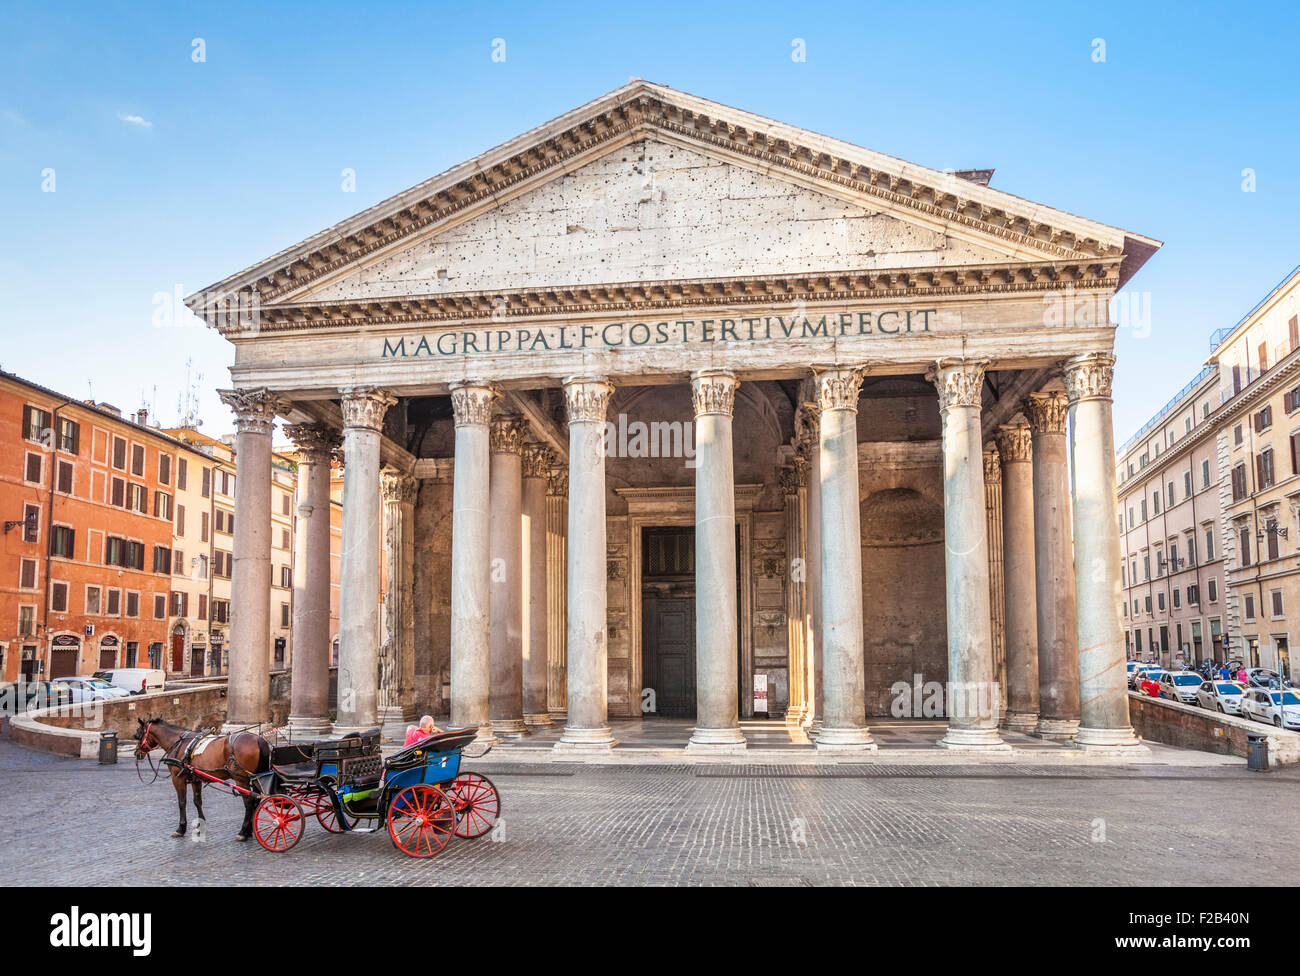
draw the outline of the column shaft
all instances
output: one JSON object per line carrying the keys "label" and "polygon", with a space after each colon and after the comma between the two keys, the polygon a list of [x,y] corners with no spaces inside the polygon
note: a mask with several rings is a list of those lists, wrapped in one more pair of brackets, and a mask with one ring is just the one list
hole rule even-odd
{"label": "column shaft", "polygon": [[1035,570],[1033,476],[1031,458],[1031,435],[1027,425],[1001,427],[998,444],[1002,467],[1002,524],[1003,528],[1007,696],[1006,728],[1020,732],[1033,732],[1037,726],[1039,707],[1036,574]]}
{"label": "column shaft", "polygon": [[990,444],[983,454],[984,467],[985,509],[989,556],[989,580],[994,688],[997,696],[999,725],[1004,721],[1006,712],[1005,603],[1001,466],[997,448]]}
{"label": "column shaft", "polygon": [[523,554],[525,606],[525,621],[523,631],[523,717],[528,727],[548,727],[553,725],[548,707],[548,649],[549,611],[547,506],[547,481],[554,454],[543,444],[526,444],[523,457]]}
{"label": "column shaft", "polygon": [[805,653],[806,649],[805,598],[806,575],[804,569],[806,559],[804,551],[803,500],[803,486],[805,463],[801,457],[795,456],[792,465],[781,470],[781,482],[786,518],[787,576],[788,703],[785,723],[792,727],[801,725],[805,712]]}
{"label": "column shaft", "polygon": [[567,646],[567,530],[568,508],[568,470],[566,466],[552,468],[547,487],[548,606],[548,701],[550,714],[563,719],[567,714]]}
{"label": "column shaft", "polygon": [[494,417],[490,427],[490,545],[492,564],[489,604],[490,610],[490,711],[494,735],[505,738],[520,738],[528,734],[523,719],[523,621],[524,575],[522,527],[522,454],[525,425],[521,417],[508,414]]}
{"label": "column shaft", "polygon": [[806,459],[806,475],[804,520],[805,534],[805,713],[803,725],[813,737],[820,731],[824,712],[823,689],[823,641],[821,572],[822,558],[820,410],[814,385],[800,409],[803,427],[803,447]]}

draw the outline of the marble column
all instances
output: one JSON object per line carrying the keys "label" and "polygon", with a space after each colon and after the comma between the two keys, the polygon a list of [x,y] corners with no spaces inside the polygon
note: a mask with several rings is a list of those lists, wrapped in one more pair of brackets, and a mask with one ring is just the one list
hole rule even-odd
{"label": "marble column", "polygon": [[555,749],[561,751],[607,751],[616,744],[607,720],[607,692],[608,684],[606,494],[605,473],[605,416],[613,388],[603,377],[568,377],[562,382],[569,429],[569,530],[578,534],[582,543],[569,549],[567,571],[567,680],[568,708],[566,724]]}
{"label": "marble column", "polygon": [[1009,730],[1030,733],[1038,727],[1039,691],[1033,480],[1030,430],[1027,424],[1001,426],[996,438],[1002,467],[1002,529],[1003,533],[1006,653],[1006,688],[1007,710],[1004,724]]}
{"label": "marble column", "polygon": [[468,379],[451,387],[455,432],[455,459],[453,477],[453,522],[451,580],[451,645],[450,662],[451,728],[479,730],[476,741],[492,745],[501,741],[492,734],[489,705],[490,630],[489,607],[490,552],[489,481],[489,425],[494,401],[500,396],[494,385]]}
{"label": "marble column", "polygon": [[523,616],[525,599],[522,524],[522,453],[527,424],[520,415],[498,413],[490,422],[490,475],[489,479],[491,579],[489,595],[490,621],[490,712],[494,734],[505,739],[519,739],[528,734],[523,718]]}
{"label": "marble column", "polygon": [[547,520],[547,482],[554,455],[550,448],[540,443],[525,444],[523,456],[523,549],[525,622],[523,629],[523,716],[525,724],[531,728],[553,727],[548,704],[548,622],[549,598]]}
{"label": "marble column", "polygon": [[1037,634],[1039,685],[1039,718],[1035,733],[1048,740],[1072,739],[1079,725],[1079,686],[1074,575],[1069,506],[1069,477],[1066,442],[1067,402],[1064,392],[1033,393],[1023,401],[1023,411],[1030,424],[1034,499]]}
{"label": "marble column", "polygon": [[694,372],[691,378],[696,447],[695,492],[696,600],[696,724],[687,746],[689,751],[734,752],[747,748],[738,723],[738,629],[735,501],[732,425],[735,393],[739,381],[728,371],[711,369]]}
{"label": "marble column", "polygon": [[806,381],[805,397],[796,414],[797,429],[805,459],[804,520],[805,580],[805,711],[802,723],[810,736],[815,737],[821,728],[824,708],[823,695],[823,681],[821,568],[822,560],[821,537],[822,533],[820,477],[820,410],[814,381]]}
{"label": "marble column", "polygon": [[378,726],[380,646],[379,607],[380,575],[380,432],[385,414],[397,399],[372,385],[341,389],[345,467],[342,520],[338,687],[338,708],[333,730],[337,733],[366,730]]}
{"label": "marble column", "polygon": [[859,477],[857,427],[857,403],[863,372],[859,369],[830,367],[817,370],[815,376],[820,416],[818,476],[814,488],[819,497],[820,521],[820,563],[819,582],[821,613],[821,726],[816,738],[816,749],[825,752],[865,752],[877,749],[865,721],[865,691]]}
{"label": "marble column", "polygon": [[1070,449],[1074,480],[1073,511],[1075,574],[1078,659],[1081,719],[1073,744],[1091,751],[1122,752],[1142,748],[1130,722],[1126,679],[1124,633],[1117,609],[1122,601],[1118,528],[1115,517],[1114,450],[1111,390],[1115,357],[1109,353],[1094,353],[1073,358],[1066,363],[1064,377],[1071,421]]}
{"label": "marble column", "polygon": [[548,656],[548,696],[549,712],[553,717],[562,719],[567,716],[566,650],[568,476],[567,466],[551,467],[547,488]]}
{"label": "marble column", "polygon": [[1010,749],[999,737],[997,694],[994,670],[990,599],[988,542],[983,480],[981,413],[983,381],[987,360],[940,360],[926,373],[938,390],[942,422],[947,633],[949,673],[947,691],[948,730],[938,744],[949,749],[989,751]]}
{"label": "marble column", "polygon": [[252,390],[218,390],[221,400],[235,412],[237,428],[235,450],[238,472],[236,477],[227,712],[226,729],[236,729],[269,721],[269,656],[271,561],[271,435],[275,414],[286,409],[284,402],[265,387]]}
{"label": "marble column", "polygon": [[989,552],[989,580],[994,684],[997,700],[999,725],[1003,723],[1007,710],[1006,689],[1004,574],[1001,465],[998,449],[990,444],[983,453],[986,528]]}
{"label": "marble column", "polygon": [[295,546],[292,632],[293,646],[289,724],[296,739],[324,736],[331,730],[328,709],[331,591],[330,517],[331,456],[339,441],[337,434],[324,425],[293,425],[283,428],[298,450],[297,522],[295,529]]}
{"label": "marble column", "polygon": [[803,494],[806,465],[804,459],[796,455],[791,464],[780,469],[779,478],[785,511],[787,558],[787,593],[788,689],[788,706],[785,717],[786,726],[797,727],[801,725],[805,711],[805,639],[806,635],[805,612],[805,567],[803,512]]}
{"label": "marble column", "polygon": [[415,478],[392,468],[385,468],[381,473],[381,486],[385,569],[384,640],[381,646],[380,693],[380,720],[388,738],[404,738],[406,725],[414,719],[414,645],[413,566]]}

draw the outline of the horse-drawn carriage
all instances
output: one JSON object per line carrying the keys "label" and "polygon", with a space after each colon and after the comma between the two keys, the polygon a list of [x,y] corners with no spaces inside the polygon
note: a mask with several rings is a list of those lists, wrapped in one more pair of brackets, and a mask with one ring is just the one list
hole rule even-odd
{"label": "horse-drawn carriage", "polygon": [[197,809],[202,817],[200,787],[205,782],[222,785],[245,798],[245,821],[237,840],[252,834],[266,850],[288,852],[301,840],[309,815],[330,833],[377,832],[385,827],[395,847],[413,857],[428,857],[441,851],[453,836],[473,839],[487,834],[495,825],[500,813],[500,798],[493,784],[484,775],[461,769],[462,750],[475,739],[475,730],[442,733],[422,739],[384,759],[380,749],[380,731],[353,733],[340,739],[273,746],[253,731],[213,734],[191,731],[156,719],[139,722],[137,762],[155,748],[164,748],[163,764],[170,768],[182,818],[176,836],[185,834],[185,785],[192,787]]}

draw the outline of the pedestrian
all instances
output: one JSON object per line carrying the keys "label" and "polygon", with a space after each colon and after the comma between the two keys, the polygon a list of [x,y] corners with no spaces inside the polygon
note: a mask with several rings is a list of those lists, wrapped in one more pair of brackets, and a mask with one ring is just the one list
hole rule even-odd
{"label": "pedestrian", "polygon": [[1158,683],[1152,679],[1149,673],[1142,682],[1141,686],[1143,693],[1151,697],[1156,698],[1160,697],[1160,687]]}
{"label": "pedestrian", "polygon": [[420,721],[419,726],[408,726],[404,747],[409,747],[424,738],[441,733],[442,730],[436,727],[432,716],[424,715]]}
{"label": "pedestrian", "polygon": [[1248,684],[1248,675],[1243,665],[1236,673],[1236,680],[1243,684]]}

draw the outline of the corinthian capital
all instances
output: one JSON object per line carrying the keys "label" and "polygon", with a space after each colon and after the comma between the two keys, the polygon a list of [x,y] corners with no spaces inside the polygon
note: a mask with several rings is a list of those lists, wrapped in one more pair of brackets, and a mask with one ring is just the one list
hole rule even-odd
{"label": "corinthian capital", "polygon": [[999,453],[1003,463],[1027,462],[1031,460],[1031,435],[1029,426],[1025,424],[1000,426],[996,434],[996,441]]}
{"label": "corinthian capital", "polygon": [[935,362],[926,372],[926,376],[934,385],[939,395],[941,411],[957,407],[981,407],[984,375],[989,363],[988,359],[946,359]]}
{"label": "corinthian capital", "polygon": [[568,497],[568,478],[569,474],[567,466],[556,466],[550,470],[548,477],[548,485],[547,492],[548,496],[563,497]]}
{"label": "corinthian capital", "polygon": [[250,389],[219,390],[218,394],[223,402],[235,412],[237,432],[270,433],[276,414],[286,412],[289,407],[285,401],[265,387]]}
{"label": "corinthian capital", "polygon": [[692,399],[695,417],[712,414],[729,416],[733,415],[735,392],[739,384],[733,372],[721,369],[707,369],[694,372],[691,376]]}
{"label": "corinthian capital", "polygon": [[340,441],[337,433],[324,424],[295,424],[284,426],[283,431],[295,445],[304,464],[329,464],[334,451],[339,445]]}
{"label": "corinthian capital", "polygon": [[1068,405],[1066,393],[1058,391],[1031,393],[1022,402],[1022,410],[1028,420],[1032,432],[1036,434],[1050,433],[1055,434],[1065,434]]}
{"label": "corinthian capital", "polygon": [[1066,362],[1064,370],[1064,381],[1068,399],[1071,404],[1086,399],[1111,399],[1111,394],[1115,356],[1109,353],[1099,352],[1074,357]]}
{"label": "corinthian capital", "polygon": [[417,483],[415,478],[391,467],[384,467],[380,473],[380,478],[382,499],[386,502],[413,503],[415,499]]}
{"label": "corinthian capital", "polygon": [[522,474],[524,478],[541,479],[548,478],[551,467],[554,463],[555,457],[554,453],[546,444],[535,442],[530,442],[524,445],[523,453]]}
{"label": "corinthian capital", "polygon": [[865,370],[860,367],[832,367],[830,368],[815,368],[815,377],[817,403],[820,411],[833,410],[847,410],[856,412],[859,392]]}
{"label": "corinthian capital", "polygon": [[985,450],[983,454],[984,478],[986,484],[997,484],[1001,482],[1001,467],[999,451],[996,447],[990,444]]}
{"label": "corinthian capital", "polygon": [[358,386],[341,389],[341,405],[344,427],[380,430],[388,408],[397,402],[397,398],[375,386]]}
{"label": "corinthian capital", "polygon": [[499,390],[492,384],[476,380],[465,380],[451,385],[450,393],[454,415],[454,423],[456,427],[475,425],[484,427],[491,419],[493,403],[501,396]]}
{"label": "corinthian capital", "polygon": [[527,428],[527,422],[519,414],[499,414],[492,417],[489,428],[490,453],[500,454],[505,453],[518,455],[522,453],[524,438]]}
{"label": "corinthian capital", "polygon": [[586,422],[605,423],[608,402],[613,392],[613,386],[601,377],[568,377],[563,380],[563,390],[567,419],[570,424]]}

